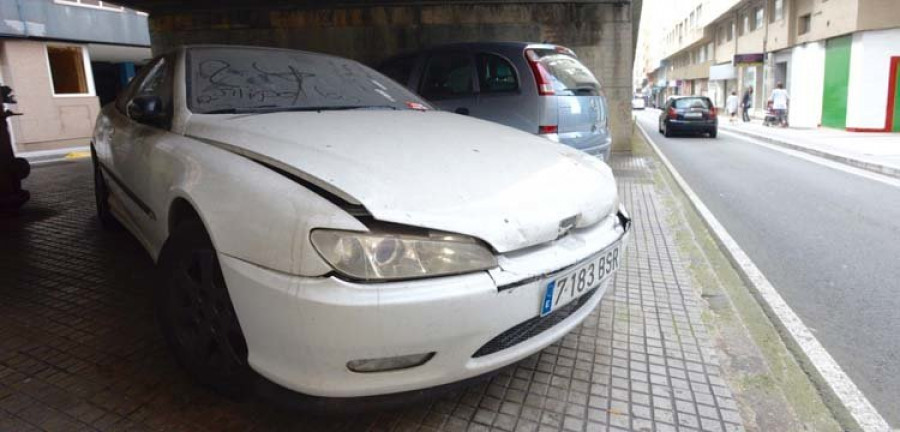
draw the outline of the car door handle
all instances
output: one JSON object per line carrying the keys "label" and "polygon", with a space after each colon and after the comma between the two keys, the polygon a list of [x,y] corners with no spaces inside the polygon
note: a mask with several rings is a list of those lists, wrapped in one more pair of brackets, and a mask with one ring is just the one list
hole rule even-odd
{"label": "car door handle", "polygon": [[470,113],[469,109],[464,107],[460,107],[454,110],[454,112],[458,114],[465,115],[469,115]]}

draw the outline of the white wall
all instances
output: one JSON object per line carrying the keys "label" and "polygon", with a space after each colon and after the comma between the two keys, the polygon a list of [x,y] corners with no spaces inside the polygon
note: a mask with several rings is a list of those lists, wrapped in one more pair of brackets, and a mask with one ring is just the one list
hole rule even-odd
{"label": "white wall", "polygon": [[788,74],[790,100],[789,121],[791,127],[810,128],[818,127],[821,122],[825,61],[825,42],[812,42],[804,45],[799,45],[793,48]]}
{"label": "white wall", "polygon": [[848,97],[847,128],[882,129],[886,126],[887,95],[890,79],[890,57],[895,56],[900,56],[900,29],[859,32],[853,35],[851,53]]}

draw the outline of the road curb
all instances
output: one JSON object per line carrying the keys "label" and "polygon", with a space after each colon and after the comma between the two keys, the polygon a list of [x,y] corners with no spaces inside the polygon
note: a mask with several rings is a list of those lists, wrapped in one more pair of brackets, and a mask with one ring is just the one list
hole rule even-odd
{"label": "road curb", "polygon": [[819,150],[778,139],[759,133],[743,130],[736,128],[720,128],[724,131],[756,139],[775,145],[793,150],[802,152],[848,165],[857,168],[884,175],[900,179],[900,168],[878,164]]}
{"label": "road curb", "polygon": [[40,165],[81,159],[90,156],[90,148],[85,146],[77,147],[55,150],[51,150],[26,152],[17,153],[16,156],[24,158],[29,161],[32,165]]}
{"label": "road curb", "polygon": [[863,431],[891,432],[889,425],[825,349],[753,262],[690,187],[653,141],[643,127],[637,121],[635,125],[648,145],[663,164],[696,211],[722,251],[735,268],[743,281],[751,288],[751,292],[781,335],[782,339],[820,390],[826,392],[830,397],[823,398],[826,404],[833,412],[846,415],[834,415],[839,422],[853,421],[853,424],[842,424],[842,427]]}

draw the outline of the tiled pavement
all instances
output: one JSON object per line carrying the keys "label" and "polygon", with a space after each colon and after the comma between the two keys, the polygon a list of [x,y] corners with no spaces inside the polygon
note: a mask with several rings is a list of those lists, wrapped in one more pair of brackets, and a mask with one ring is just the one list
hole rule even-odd
{"label": "tiled pavement", "polygon": [[0,219],[0,431],[39,430],[66,431],[89,430],[451,430],[555,431],[636,430],[640,431],[743,430],[737,405],[721,375],[716,356],[701,318],[701,305],[674,247],[658,192],[649,178],[651,163],[647,159],[623,157],[614,160],[623,200],[634,216],[635,231],[625,265],[600,307],[575,331],[539,354],[510,367],[487,383],[399,410],[344,417],[313,417],[280,410],[259,402],[230,402],[193,385],[168,356],[153,321],[151,295],[153,287],[153,264],[129,234],[101,232],[94,217],[89,163],[85,161],[36,168],[26,183],[34,199],[17,219]]}

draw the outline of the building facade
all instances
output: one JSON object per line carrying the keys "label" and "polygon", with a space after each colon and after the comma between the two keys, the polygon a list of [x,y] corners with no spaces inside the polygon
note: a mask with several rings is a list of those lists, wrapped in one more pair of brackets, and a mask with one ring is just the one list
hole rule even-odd
{"label": "building facade", "polygon": [[114,99],[118,91],[134,76],[136,68],[150,57],[147,15],[112,3],[96,0],[0,0],[0,82],[13,88],[18,100],[15,110],[25,115],[10,120],[15,150],[21,152],[87,146],[100,106]]}
{"label": "building facade", "polygon": [[639,72],[647,75],[651,84],[657,77],[666,76],[666,88],[655,87],[661,98],[677,94],[707,95],[721,108],[728,94],[735,91],[742,97],[749,87],[753,89],[753,115],[763,115],[766,102],[777,83],[783,83],[791,96],[789,123],[796,127],[830,127],[856,131],[900,131],[900,95],[897,91],[900,56],[900,8],[896,0],[690,0],[664,18],[657,33],[659,42],[653,46],[661,62],[648,64]]}

